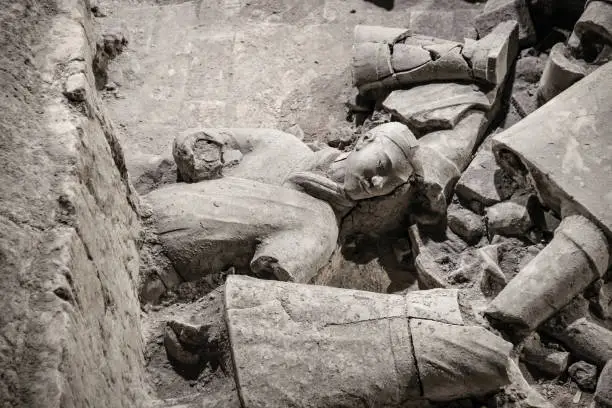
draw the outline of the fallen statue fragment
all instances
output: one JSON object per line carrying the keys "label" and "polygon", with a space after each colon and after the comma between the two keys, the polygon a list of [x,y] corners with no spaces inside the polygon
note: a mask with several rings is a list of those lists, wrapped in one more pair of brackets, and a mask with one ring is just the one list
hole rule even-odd
{"label": "fallen statue fragment", "polygon": [[455,290],[420,291],[401,295],[390,295],[327,287],[261,280],[234,275],[227,278],[225,293],[227,320],[238,388],[243,407],[362,407],[365,402],[378,407],[399,407],[411,402],[442,401],[490,394],[510,383],[509,374],[511,344],[480,327],[464,325]]}
{"label": "fallen statue fragment", "polygon": [[492,302],[487,312],[491,318],[524,330],[533,330],[583,291],[593,281],[603,276],[609,265],[609,241],[612,237],[612,180],[609,176],[612,165],[610,150],[612,138],[609,128],[609,115],[612,110],[611,89],[607,86],[612,80],[612,63],[608,63],[571,87],[517,124],[493,138],[493,150],[500,164],[524,180],[524,184],[533,186],[543,204],[565,217],[556,231],[553,241],[517,275]]}
{"label": "fallen statue fragment", "polygon": [[356,26],[354,34],[353,59],[352,66],[353,83],[362,94],[400,88],[433,80],[444,81],[470,81],[477,79],[497,86],[502,83],[518,52],[518,26],[516,21],[505,21],[497,25],[478,41],[468,40],[465,44],[412,33],[408,30],[373,26]]}

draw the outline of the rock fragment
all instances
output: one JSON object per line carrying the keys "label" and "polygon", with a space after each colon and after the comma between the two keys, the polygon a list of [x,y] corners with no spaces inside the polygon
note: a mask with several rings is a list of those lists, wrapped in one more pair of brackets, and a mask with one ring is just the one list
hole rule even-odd
{"label": "rock fragment", "polygon": [[568,370],[569,375],[578,385],[582,390],[590,392],[595,391],[597,383],[597,367],[588,363],[584,361],[580,361],[571,365]]}
{"label": "rock fragment", "polygon": [[66,79],[64,87],[64,94],[70,101],[75,102],[81,102],[86,100],[88,92],[89,87],[89,83],[84,73],[76,73],[71,75]]}
{"label": "rock fragment", "polygon": [[534,333],[525,340],[521,353],[521,359],[541,372],[552,377],[559,377],[567,370],[570,353],[565,351],[561,351],[550,348],[541,343],[538,333]]}
{"label": "rock fragment", "polygon": [[595,401],[598,405],[597,408],[608,408],[612,407],[612,359],[606,363],[600,374],[596,389],[595,396]]}
{"label": "rock fragment", "polygon": [[532,221],[527,206],[519,202],[511,201],[504,201],[487,208],[486,213],[488,231],[490,235],[519,236],[526,234],[532,226]]}
{"label": "rock fragment", "polygon": [[448,210],[448,225],[451,230],[469,243],[473,243],[478,242],[483,235],[485,231],[483,218],[480,216],[458,205],[451,205]]}
{"label": "rock fragment", "polygon": [[586,361],[601,367],[605,365],[608,360],[612,359],[612,331],[609,330],[585,318],[581,318],[568,325],[561,333],[554,334],[573,354]]}
{"label": "rock fragment", "polygon": [[511,384],[504,387],[502,391],[494,395],[489,401],[488,406],[499,407],[534,408],[556,408],[550,403],[527,382],[523,376],[519,367],[512,359],[509,364],[508,372]]}

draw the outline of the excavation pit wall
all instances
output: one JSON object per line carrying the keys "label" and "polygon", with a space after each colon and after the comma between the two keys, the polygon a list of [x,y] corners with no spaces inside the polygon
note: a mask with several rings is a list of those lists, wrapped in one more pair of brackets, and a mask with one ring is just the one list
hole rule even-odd
{"label": "excavation pit wall", "polygon": [[92,64],[95,54],[95,37],[87,0],[15,0],[0,10],[2,65],[0,72],[0,252],[0,379],[0,399],[6,407],[140,407],[147,402],[139,301],[135,290],[139,267],[138,246],[140,226],[137,214],[137,197],[131,190],[121,150],[96,92]]}

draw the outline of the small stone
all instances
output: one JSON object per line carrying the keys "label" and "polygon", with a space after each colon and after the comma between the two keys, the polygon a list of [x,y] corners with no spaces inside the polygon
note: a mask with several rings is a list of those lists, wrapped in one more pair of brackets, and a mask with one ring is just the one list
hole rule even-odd
{"label": "small stone", "polygon": [[543,70],[545,66],[545,60],[536,56],[531,56],[527,55],[517,60],[516,67],[516,78],[524,81],[528,83],[537,83],[540,79]]}
{"label": "small stone", "polygon": [[67,79],[64,86],[64,95],[70,100],[74,102],[81,102],[85,100],[87,95],[87,91],[88,85],[87,79],[84,73],[75,73],[77,74],[70,75]]}
{"label": "small stone", "polygon": [[448,224],[450,229],[456,234],[469,243],[473,243],[478,242],[483,235],[485,231],[483,219],[482,217],[458,205],[451,205],[448,210]]}
{"label": "small stone", "polygon": [[596,408],[612,408],[612,359],[607,362],[600,374],[595,393],[595,402],[600,405]]}
{"label": "small stone", "polygon": [[553,377],[559,377],[566,371],[569,358],[569,352],[556,350],[546,346],[541,342],[540,337],[537,333],[534,333],[525,340],[521,354],[521,359],[541,372]]}
{"label": "small stone", "polygon": [[343,148],[352,145],[357,138],[357,136],[353,130],[347,127],[343,127],[336,129],[328,135],[327,140],[327,144],[331,147],[342,149]]}
{"label": "small stone", "polygon": [[511,201],[506,201],[490,207],[486,210],[488,230],[491,235],[517,236],[527,233],[532,226],[532,222],[527,207],[518,203]]}
{"label": "small stone", "polygon": [[578,385],[582,390],[587,391],[593,391],[596,389],[597,381],[597,369],[595,366],[583,361],[578,362],[573,364],[569,367],[568,372],[570,376]]}
{"label": "small stone", "polygon": [[166,288],[162,281],[158,278],[150,280],[144,284],[141,290],[140,296],[142,301],[148,301],[152,303],[157,303],[162,294],[166,291]]}
{"label": "small stone", "polygon": [[314,141],[306,143],[306,144],[311,151],[316,152],[324,149],[328,147],[328,145],[323,142],[316,140],[318,141]]}
{"label": "small stone", "polygon": [[170,326],[165,326],[164,345],[167,353],[170,359],[184,365],[191,366],[198,364],[200,360],[200,357],[198,353],[190,350],[185,349],[175,332]]}

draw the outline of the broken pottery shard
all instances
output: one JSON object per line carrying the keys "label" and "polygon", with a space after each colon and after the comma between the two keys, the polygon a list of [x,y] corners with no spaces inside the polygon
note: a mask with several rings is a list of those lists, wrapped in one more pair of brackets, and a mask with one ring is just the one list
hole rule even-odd
{"label": "broken pottery shard", "polygon": [[587,3],[586,8],[582,15],[575,25],[574,32],[582,41],[592,41],[604,44],[612,44],[612,4],[608,1],[592,0]]}
{"label": "broken pottery shard", "polygon": [[[244,408],[267,407],[299,407],[362,406],[364,400],[375,406],[400,407],[410,401],[419,401],[430,397],[437,400],[445,400],[489,393],[508,383],[505,367],[512,344],[480,328],[409,318],[407,310],[412,301],[409,296],[390,295],[327,287],[260,280],[234,275],[228,278],[226,286],[226,315],[239,392]],[[434,319],[449,311],[458,310],[455,290],[449,295],[437,292],[417,296],[413,300],[427,307],[412,310]],[[438,392],[438,385],[446,381],[449,375],[452,380],[452,387],[444,394]],[[417,321],[416,332],[421,352],[414,348],[410,326]],[[420,375],[415,356],[423,361],[428,371]],[[436,298],[444,299],[441,305],[425,303]],[[478,382],[484,375],[490,376],[486,384]],[[440,334],[429,335],[433,327]],[[423,396],[420,384],[427,385]],[[448,354],[445,345],[453,345]],[[440,367],[447,367],[450,371],[443,372]]]}
{"label": "broken pottery shard", "polygon": [[152,210],[151,222],[161,241],[164,251],[179,275],[186,280],[198,279],[208,274],[225,270],[231,266],[248,269],[249,265],[254,273],[279,279],[306,282],[327,262],[335,247],[338,231],[335,215],[328,204],[303,193],[281,187],[238,178],[226,178],[190,184],[183,183],[165,186],[142,197]]}
{"label": "broken pottery shard", "polygon": [[510,172],[527,172],[538,193],[540,200],[559,215],[567,210],[580,213],[599,226],[608,237],[612,237],[612,179],[609,174],[612,169],[612,136],[609,119],[612,108],[611,88],[603,85],[612,82],[612,63],[607,63],[510,128],[493,137],[493,150],[500,164]]}
{"label": "broken pottery shard", "polygon": [[459,307],[458,300],[459,291],[454,289],[432,289],[430,290],[421,290],[410,292],[406,294],[406,300],[407,316],[410,318],[415,318],[439,321],[439,322],[458,325],[464,324]]}
{"label": "broken pottery shard", "polygon": [[552,377],[559,377],[566,371],[568,364],[570,352],[560,351],[547,347],[541,342],[538,334],[534,333],[529,337],[524,342],[521,354],[521,360],[536,368],[541,372],[551,376]]}
{"label": "broken pottery shard", "polygon": [[471,63],[474,77],[496,85],[502,84],[507,74],[514,62],[518,54],[519,49],[518,42],[518,27],[516,21],[506,21],[496,26],[492,31],[478,41],[471,42],[463,49],[463,54]]}
{"label": "broken pottery shard", "polygon": [[488,110],[491,105],[486,95],[473,85],[456,83],[433,83],[414,87],[410,89],[393,91],[383,102],[383,108],[395,116],[414,130],[421,132],[444,129],[452,129],[465,116],[466,112],[472,109]]}
{"label": "broken pottery shard", "polygon": [[482,273],[480,279],[480,291],[487,297],[495,297],[507,284],[507,280],[505,275],[499,265],[499,254],[498,254],[500,245],[489,245],[478,249],[477,253],[481,260]]}
{"label": "broken pottery shard", "polygon": [[492,319],[513,326],[517,329],[533,330],[567,304],[577,295],[581,293],[589,284],[603,275],[607,268],[609,258],[606,239],[599,229],[585,218],[580,216],[571,216],[564,219],[556,230],[553,240],[530,262],[517,274],[491,303],[485,313]]}
{"label": "broken pottery shard", "polygon": [[522,46],[527,46],[533,44],[536,39],[536,32],[531,18],[526,0],[489,0],[486,5],[482,14],[476,17],[475,24],[478,35],[482,38],[488,34],[499,24],[508,20],[514,20],[518,22],[519,28],[519,39]]}
{"label": "broken pottery shard", "polygon": [[[306,170],[314,160],[315,154],[300,140],[292,134],[273,129],[225,128],[189,129],[176,137],[173,148],[173,155],[177,165],[178,171],[183,181],[190,182],[219,178],[223,176],[231,176],[244,178],[277,185],[281,185],[292,171]],[[275,165],[269,166],[272,161]]]}
{"label": "broken pottery shard", "polygon": [[569,325],[560,333],[554,334],[574,355],[599,367],[603,367],[608,360],[612,359],[612,331],[609,330],[585,318],[580,318]]}
{"label": "broken pottery shard", "polygon": [[541,78],[537,93],[538,103],[542,105],[559,94],[566,89],[586,76],[587,72],[586,69],[570,56],[569,51],[563,43],[558,43],[552,48]]}
{"label": "broken pottery shard", "polygon": [[457,46],[438,58],[427,63],[410,70],[397,72],[393,75],[380,80],[360,87],[361,93],[380,88],[385,89],[391,89],[403,87],[413,84],[435,81],[472,81],[472,73],[467,63],[461,54],[461,47]]}
{"label": "broken pottery shard", "polygon": [[416,359],[424,395],[428,399],[436,401],[446,401],[473,395],[484,395],[510,383],[507,372],[507,366],[512,345],[501,338],[482,328],[465,326],[451,325],[429,320],[411,319],[410,324]]}
{"label": "broken pottery shard", "polygon": [[603,408],[612,408],[612,359],[607,362],[607,363],[602,370],[599,377],[595,394],[594,398],[596,402]]}
{"label": "broken pottery shard", "polygon": [[488,139],[483,144],[468,167],[463,173],[457,183],[455,191],[458,197],[468,206],[472,209],[480,208],[490,206],[508,198],[511,196],[516,187],[512,179],[508,177],[495,160],[491,147],[490,139]]}

